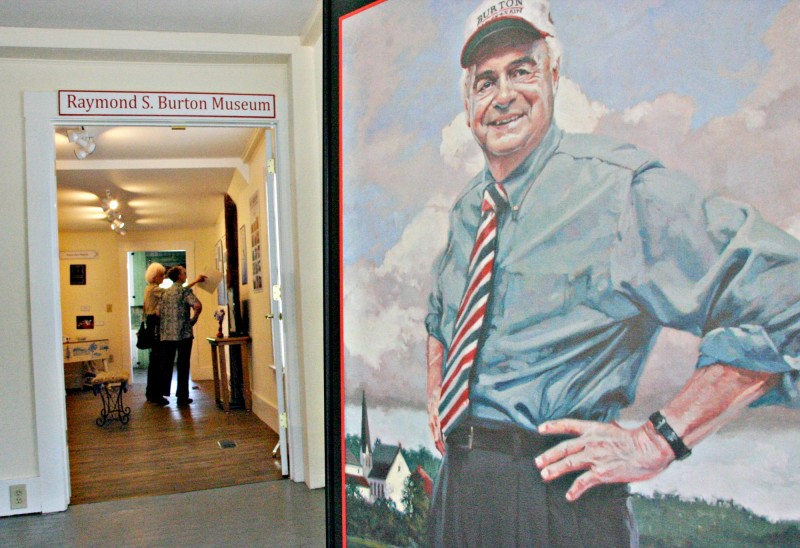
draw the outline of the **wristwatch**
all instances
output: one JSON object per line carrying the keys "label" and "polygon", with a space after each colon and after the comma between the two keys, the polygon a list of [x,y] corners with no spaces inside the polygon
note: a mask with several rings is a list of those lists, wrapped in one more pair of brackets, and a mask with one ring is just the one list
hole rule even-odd
{"label": "wristwatch", "polygon": [[667,422],[665,417],[657,410],[649,418],[655,429],[668,443],[673,451],[677,460],[682,460],[691,455],[691,450],[687,447],[683,441]]}

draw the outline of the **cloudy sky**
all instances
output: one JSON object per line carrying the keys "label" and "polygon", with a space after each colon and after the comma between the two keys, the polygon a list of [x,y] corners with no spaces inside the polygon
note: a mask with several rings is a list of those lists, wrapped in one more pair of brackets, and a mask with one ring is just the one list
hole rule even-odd
{"label": "cloudy sky", "polygon": [[[432,261],[445,244],[448,210],[459,190],[484,162],[465,124],[458,85],[464,21],[473,5],[462,0],[387,0],[343,22],[343,141],[344,320],[346,432],[359,432],[361,390],[367,391],[373,436],[408,446],[430,445],[426,431],[425,404],[424,320]],[[650,150],[668,166],[688,172],[704,189],[753,203],[766,218],[800,237],[800,55],[800,0],[553,0],[552,15],[565,49],[556,112],[558,123],[568,131],[606,134]],[[754,412],[710,441],[679,472],[707,480],[687,488],[673,470],[638,489],[734,499],[769,517],[800,519],[800,503],[765,502],[768,497],[731,477],[758,478],[775,493],[800,487],[800,430],[769,437],[770,427],[779,424],[778,430],[797,429],[800,416],[796,410],[773,409]],[[681,333],[668,332],[662,336],[642,380],[636,403],[625,418],[639,421],[673,394],[691,372],[697,341]],[[752,456],[753,447],[759,448],[770,464],[757,471],[741,455]],[[707,473],[711,462],[726,473]]]}

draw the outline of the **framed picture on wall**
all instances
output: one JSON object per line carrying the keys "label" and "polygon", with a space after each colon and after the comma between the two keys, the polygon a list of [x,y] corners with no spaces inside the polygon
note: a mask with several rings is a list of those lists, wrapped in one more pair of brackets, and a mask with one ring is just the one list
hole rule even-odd
{"label": "framed picture on wall", "polygon": [[241,246],[240,255],[240,266],[241,284],[245,286],[248,282],[247,255],[247,251],[246,228],[243,224],[239,229],[239,241]]}
{"label": "framed picture on wall", "polygon": [[249,200],[251,250],[252,256],[252,286],[254,291],[261,291],[264,285],[262,256],[260,212],[261,208],[260,193],[257,189],[251,196]]}
{"label": "framed picture on wall", "polygon": [[[785,2],[739,2],[732,11],[713,1],[629,2],[622,13],[613,3],[578,0],[430,0],[336,1],[325,2],[325,248],[326,346],[329,544],[438,545],[445,538],[473,538],[470,526],[451,530],[452,520],[469,525],[468,508],[481,515],[510,514],[513,525],[487,534],[500,545],[507,531],[519,532],[526,507],[512,506],[509,453],[526,467],[525,481],[553,493],[546,511],[563,514],[562,500],[599,500],[598,508],[630,503],[643,541],[656,545],[749,544],[754,538],[800,544],[799,472],[784,467],[800,453],[800,393],[796,371],[800,358],[800,198],[795,179],[800,149],[783,145],[800,140],[800,84],[785,75],[800,63],[796,46],[797,5]],[[645,433],[669,452],[647,475],[631,471],[647,460],[647,451],[632,450],[626,464],[606,475],[610,447]],[[749,377],[743,405],[721,400],[734,383],[708,381]],[[476,447],[491,455],[477,471],[464,455]],[[702,408],[703,435],[681,421]],[[523,544],[553,544],[522,529]],[[592,545],[596,531],[578,530]],[[719,529],[733,518],[744,526]]]}
{"label": "framed picture on wall", "polygon": [[74,264],[70,266],[70,285],[86,285],[86,264]]}
{"label": "framed picture on wall", "polygon": [[85,329],[94,329],[94,316],[84,315],[86,316],[76,316],[76,329],[82,330]]}
{"label": "framed picture on wall", "polygon": [[224,245],[223,240],[221,239],[215,244],[215,264],[217,271],[222,272],[222,277],[219,283],[217,291],[218,301],[218,305],[222,306],[227,305],[228,301],[226,279],[226,265]]}

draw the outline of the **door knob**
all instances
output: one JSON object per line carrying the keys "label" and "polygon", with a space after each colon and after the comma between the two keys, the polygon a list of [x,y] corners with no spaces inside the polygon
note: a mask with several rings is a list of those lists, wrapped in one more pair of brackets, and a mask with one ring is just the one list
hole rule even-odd
{"label": "door knob", "polygon": [[265,316],[266,319],[274,319],[274,315],[270,313]]}

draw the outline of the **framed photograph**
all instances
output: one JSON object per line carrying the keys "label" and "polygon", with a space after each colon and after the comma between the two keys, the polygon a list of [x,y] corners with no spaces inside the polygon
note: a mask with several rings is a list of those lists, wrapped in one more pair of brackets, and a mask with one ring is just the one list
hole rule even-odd
{"label": "framed photograph", "polygon": [[[618,510],[616,532],[625,537],[620,516],[635,520],[641,545],[800,544],[799,470],[789,465],[800,452],[800,283],[800,192],[796,181],[800,136],[800,90],[796,24],[800,18],[794,3],[694,1],[609,3],[581,0],[436,0],[325,2],[325,231],[327,490],[329,544],[439,545],[446,538],[472,538],[470,514],[511,516],[507,529],[528,544],[552,544],[519,526],[527,509],[507,503],[515,459],[530,472],[522,476],[553,502],[547,511],[561,516],[579,505],[583,517],[600,508]],[[611,447],[646,434],[665,456],[657,463],[635,449],[610,473]],[[568,533],[599,541],[578,522]],[[505,530],[488,534],[501,545]],[[690,427],[687,416],[705,417]],[[647,473],[631,471],[646,461]]]}
{"label": "framed photograph", "polygon": [[74,264],[70,266],[70,285],[86,285],[86,264]]}
{"label": "framed photograph", "polygon": [[240,266],[241,284],[245,286],[248,282],[247,257],[247,251],[246,230],[245,225],[242,225],[239,230],[239,241],[241,246],[240,255]]}
{"label": "framed photograph", "polygon": [[219,239],[215,246],[215,264],[216,270],[223,274],[219,283],[217,291],[218,301],[218,306],[223,306],[227,305],[228,301],[226,278],[226,273],[227,267],[223,240]]}
{"label": "framed photograph", "polygon": [[250,228],[252,256],[252,273],[253,282],[252,284],[253,290],[257,292],[263,290],[264,281],[262,272],[263,270],[262,256],[261,237],[260,193],[257,189],[251,196],[249,200]]}
{"label": "framed photograph", "polygon": [[94,316],[76,316],[76,329],[80,330],[87,329],[94,329]]}

